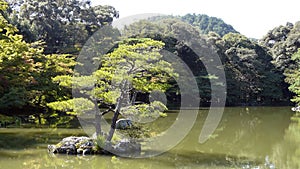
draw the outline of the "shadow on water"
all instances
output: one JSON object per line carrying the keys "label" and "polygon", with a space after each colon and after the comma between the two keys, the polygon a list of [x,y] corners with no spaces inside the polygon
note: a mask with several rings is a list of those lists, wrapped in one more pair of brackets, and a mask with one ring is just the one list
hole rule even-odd
{"label": "shadow on water", "polygon": [[150,160],[158,165],[162,164],[171,168],[184,168],[184,166],[188,168],[188,166],[193,167],[213,166],[217,168],[221,167],[236,168],[241,168],[244,166],[253,166],[251,167],[257,166],[262,163],[262,161],[258,161],[250,160],[246,157],[243,157],[225,154],[209,153],[204,153],[193,151],[171,151],[164,153],[159,156],[150,158],[146,160]]}
{"label": "shadow on water", "polygon": [[245,166],[253,167],[258,166],[258,162],[250,161],[246,158],[230,156],[223,154],[210,154],[190,152],[180,153],[176,153],[168,152],[163,154],[159,156],[154,157],[145,159],[137,159],[125,158],[106,156],[79,156],[57,155],[52,156],[48,154],[44,151],[40,150],[40,152],[34,152],[30,155],[24,153],[14,157],[6,159],[5,163],[1,164],[1,157],[0,160],[0,166],[7,168],[24,168],[28,169],[61,168],[67,168],[80,169],[84,168],[99,169],[108,169],[106,168],[115,169],[155,169],[159,168],[168,169],[193,169],[197,168],[201,169],[206,168],[214,169],[245,168]]}
{"label": "shadow on water", "polygon": [[30,129],[14,128],[10,128],[8,129],[0,129],[0,149],[3,150],[20,150],[30,148],[46,148],[47,144],[56,144],[63,138],[69,136],[79,136],[86,135],[82,130],[76,129],[33,129],[35,128]]}

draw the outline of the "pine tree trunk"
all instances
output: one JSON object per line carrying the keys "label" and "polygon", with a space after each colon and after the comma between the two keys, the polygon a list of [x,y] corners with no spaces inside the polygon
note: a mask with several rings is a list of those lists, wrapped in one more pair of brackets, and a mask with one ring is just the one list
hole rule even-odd
{"label": "pine tree trunk", "polygon": [[131,101],[131,105],[135,105],[136,98],[137,96],[137,92],[133,92],[133,95]]}
{"label": "pine tree trunk", "polygon": [[121,90],[121,94],[117,101],[117,103],[116,107],[112,121],[111,128],[108,136],[106,140],[107,142],[111,142],[113,136],[115,131],[116,125],[116,123],[118,119],[118,117],[120,113],[121,108],[124,100],[125,95],[127,91],[126,91],[128,84],[129,83],[125,80],[124,82],[123,80],[123,84]]}
{"label": "pine tree trunk", "polygon": [[101,122],[102,114],[100,113],[96,113],[95,116],[95,122],[96,136],[99,137],[97,136],[102,135]]}
{"label": "pine tree trunk", "polygon": [[41,121],[41,117],[39,113],[38,118],[38,122],[41,127],[42,122]]}
{"label": "pine tree trunk", "polygon": [[116,125],[116,123],[118,119],[119,114],[120,114],[119,110],[117,110],[114,114],[112,121],[111,128],[108,136],[106,140],[106,141],[111,142],[113,136],[115,131]]}

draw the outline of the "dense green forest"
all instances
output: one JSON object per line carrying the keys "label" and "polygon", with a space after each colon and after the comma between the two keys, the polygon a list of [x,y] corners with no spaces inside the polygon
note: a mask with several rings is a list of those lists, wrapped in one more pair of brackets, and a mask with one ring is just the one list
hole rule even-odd
{"label": "dense green forest", "polygon": [[[79,64],[76,59],[85,43],[98,29],[105,27],[111,31],[116,31],[110,25],[119,15],[118,10],[111,6],[94,6],[87,0],[78,1],[44,0],[11,0],[7,2],[0,0],[0,113],[6,117],[17,117],[24,121],[54,126],[62,124],[71,124],[72,121],[76,121],[75,115],[81,111],[73,108],[72,87],[70,80],[74,73],[74,67]],[[103,55],[107,58],[119,59],[118,52],[136,52],[135,45],[141,45],[147,54],[142,55],[134,54],[135,57],[146,57],[141,60],[137,60],[136,63],[149,63],[144,59],[149,59],[156,63],[154,56],[160,56],[154,49],[164,49],[180,57],[190,68],[197,82],[202,106],[209,106],[211,102],[211,88],[210,79],[219,77],[208,74],[203,64],[193,50],[179,40],[174,38],[181,31],[194,36],[188,37],[204,45],[208,44],[214,47],[222,62],[226,76],[227,90],[226,106],[276,105],[292,105],[300,102],[300,21],[294,24],[288,23],[284,26],[280,26],[269,31],[261,40],[254,40],[241,34],[230,25],[218,18],[197,14],[188,14],[184,16],[166,16],[142,20],[127,26],[121,31],[123,36],[113,48]],[[151,89],[160,90],[166,92],[168,102],[165,104],[170,108],[176,108],[180,103],[181,96],[178,86],[174,79],[159,75],[163,66],[167,70],[167,65],[155,65],[151,74],[144,75],[143,71],[134,72],[135,76],[131,77],[135,83],[132,90],[139,91],[138,99],[146,102]],[[93,73],[93,78],[98,77],[96,92],[99,94],[92,97],[97,99],[96,107],[111,107],[115,102],[117,96],[114,91],[108,92],[107,84],[111,84],[113,79],[111,73],[115,68],[108,66],[113,64],[113,59],[106,59],[112,61],[101,69]],[[134,109],[143,109],[147,105],[140,105]],[[89,82],[88,77],[77,81]],[[82,90],[82,94],[90,91]],[[140,75],[141,79],[134,79]],[[152,105],[155,109],[158,105]],[[119,63],[116,59],[114,63]]]}
{"label": "dense green forest", "polygon": [[164,19],[169,18],[173,18],[178,19],[191,25],[197,29],[198,29],[199,33],[202,34],[207,34],[210,32],[214,32],[222,36],[231,32],[232,33],[239,33],[230,25],[225,23],[222,19],[214,17],[211,17],[207,15],[203,14],[198,14],[192,13],[194,14],[187,14],[183,16],[174,16],[170,15],[168,16],[164,16],[152,17],[147,20],[155,21]]}

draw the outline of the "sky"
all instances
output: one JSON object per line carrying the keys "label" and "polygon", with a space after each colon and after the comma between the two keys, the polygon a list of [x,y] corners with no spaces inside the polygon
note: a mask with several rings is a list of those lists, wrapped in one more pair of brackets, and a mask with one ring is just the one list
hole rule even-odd
{"label": "sky", "polygon": [[222,19],[226,23],[231,25],[242,34],[250,38],[255,38],[260,39],[270,30],[281,25],[286,25],[287,22],[295,23],[296,21],[300,21],[300,0],[285,0],[283,1],[275,0],[212,0],[146,0],[92,0],[92,5],[110,5],[116,8],[120,14],[120,18],[127,17],[132,15],[150,13],[154,13],[178,15],[184,15],[188,13],[204,14]]}

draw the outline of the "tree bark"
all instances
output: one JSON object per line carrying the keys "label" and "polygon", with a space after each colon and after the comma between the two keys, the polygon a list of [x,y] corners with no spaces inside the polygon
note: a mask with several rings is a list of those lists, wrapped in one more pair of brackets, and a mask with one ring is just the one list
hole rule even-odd
{"label": "tree bark", "polygon": [[41,119],[41,117],[39,113],[37,116],[38,118],[38,122],[40,126],[42,124]]}
{"label": "tree bark", "polygon": [[96,113],[95,116],[95,122],[96,134],[97,138],[99,135],[102,135],[102,131],[101,124],[102,113]]}
{"label": "tree bark", "polygon": [[129,83],[125,80],[124,82],[123,80],[123,84],[121,90],[121,94],[117,101],[116,109],[115,110],[111,125],[111,130],[110,128],[109,134],[106,140],[107,142],[111,142],[113,136],[115,131],[116,125],[117,119],[118,121],[118,117],[120,113],[120,112],[124,99],[124,97],[127,91],[126,90],[128,84],[126,83]]}
{"label": "tree bark", "polygon": [[135,105],[136,98],[137,96],[137,92],[135,91],[134,90],[133,95],[131,101],[131,105]]}
{"label": "tree bark", "polygon": [[118,117],[120,113],[120,112],[118,109],[114,114],[112,121],[111,128],[108,136],[106,140],[106,141],[111,142],[113,136],[115,131],[116,125],[117,119],[118,121]]}

